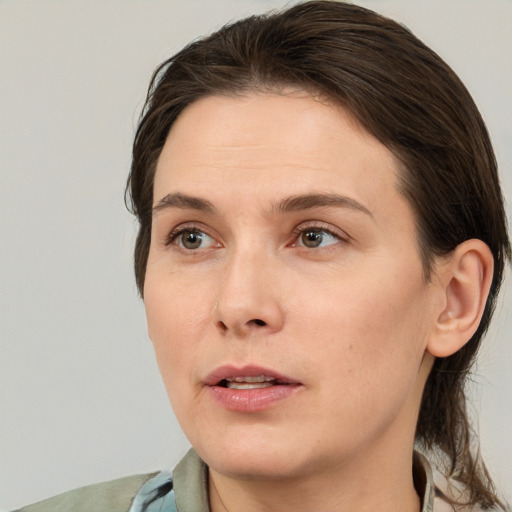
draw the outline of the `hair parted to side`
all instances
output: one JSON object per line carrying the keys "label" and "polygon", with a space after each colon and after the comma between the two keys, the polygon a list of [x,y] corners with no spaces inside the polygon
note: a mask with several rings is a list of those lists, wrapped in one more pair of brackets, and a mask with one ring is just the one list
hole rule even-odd
{"label": "hair parted to side", "polygon": [[132,211],[137,217],[140,225],[135,248],[135,272],[138,289],[142,297],[150,242],[154,176],[157,161],[171,127],[184,108],[199,98],[211,95],[237,95],[252,91],[278,91],[288,85],[318,94],[349,110],[365,129],[386,146],[401,163],[400,190],[409,201],[416,215],[419,248],[427,280],[430,276],[435,256],[449,253],[465,240],[476,238],[485,242],[492,251],[495,267],[491,290],[480,326],[470,341],[453,356],[436,360],[425,389],[417,426],[416,439],[427,449],[440,449],[450,461],[449,473],[466,487],[469,503],[489,507],[501,504],[481,458],[470,449],[472,431],[467,415],[464,388],[466,378],[493,312],[506,261],[511,255],[496,161],[485,125],[468,91],[447,64],[403,26],[364,8],[346,3],[326,0],[301,3],[281,12],[251,17],[226,26],[208,37],[194,42],[159,66],[153,76],[133,147],[133,160],[127,186]]}

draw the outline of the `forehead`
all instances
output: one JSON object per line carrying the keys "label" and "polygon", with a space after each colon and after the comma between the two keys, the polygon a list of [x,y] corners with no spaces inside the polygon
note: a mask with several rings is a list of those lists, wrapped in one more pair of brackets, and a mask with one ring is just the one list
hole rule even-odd
{"label": "forehead", "polygon": [[350,197],[374,211],[396,208],[395,202],[406,203],[396,187],[399,165],[393,154],[375,138],[363,129],[346,109],[323,102],[302,91],[292,91],[286,94],[266,93],[251,93],[238,97],[212,96],[200,99],[187,107],[172,126],[157,164],[154,193],[155,204],[166,194],[177,192],[210,198],[215,202],[228,203],[277,202],[284,196],[312,193],[335,193]]}

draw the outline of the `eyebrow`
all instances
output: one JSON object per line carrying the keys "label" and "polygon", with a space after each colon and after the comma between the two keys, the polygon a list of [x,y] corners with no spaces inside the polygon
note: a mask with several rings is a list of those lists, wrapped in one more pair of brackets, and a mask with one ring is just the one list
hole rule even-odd
{"label": "eyebrow", "polygon": [[161,199],[158,202],[152,209],[153,215],[163,210],[170,208],[191,209],[211,213],[215,212],[216,209],[211,202],[205,199],[187,195],[180,193],[169,193]]}
{"label": "eyebrow", "polygon": [[[272,206],[271,210],[276,213],[284,213],[307,210],[323,207],[329,207],[331,206],[352,209],[364,213],[373,218],[371,211],[363,205],[352,198],[332,193],[319,193],[317,194],[308,194],[292,196],[286,198]],[[177,192],[168,194],[158,201],[152,210],[154,214],[169,208],[190,209],[214,214],[217,210],[211,202],[203,198],[188,195]]]}
{"label": "eyebrow", "polygon": [[310,194],[291,196],[273,206],[273,212],[282,213],[312,209],[322,207],[327,207],[331,206],[352,209],[366,214],[373,218],[372,212],[362,204],[352,198],[332,193],[320,193],[316,194]]}

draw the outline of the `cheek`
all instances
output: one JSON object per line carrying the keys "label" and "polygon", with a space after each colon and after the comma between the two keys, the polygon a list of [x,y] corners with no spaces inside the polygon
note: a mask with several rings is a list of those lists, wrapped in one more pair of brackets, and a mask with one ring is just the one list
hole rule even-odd
{"label": "cheek", "polygon": [[193,331],[199,327],[210,314],[213,307],[209,298],[208,287],[207,281],[196,275],[191,276],[186,272],[174,272],[168,269],[169,265],[165,258],[154,258],[154,262],[148,260],[148,269],[146,275],[144,291],[144,299],[149,335],[153,342],[157,343],[174,338],[176,334],[186,330]]}
{"label": "cheek", "polygon": [[159,277],[153,278],[152,274],[147,274],[144,299],[149,336],[153,344],[157,361],[165,384],[169,392],[180,379],[190,379],[186,374],[199,353],[199,341],[203,337],[213,307],[205,297],[204,291],[199,286],[193,287],[183,287],[174,280]]}
{"label": "cheek", "polygon": [[[384,382],[389,382],[390,387],[398,386],[401,378],[405,387],[415,380],[423,355],[428,335],[428,296],[422,275],[416,273],[406,276],[401,273],[388,273],[384,281],[381,274],[373,276],[368,272],[359,274],[352,278],[347,277],[342,284],[324,287],[323,296],[298,306],[297,310],[308,311],[302,324],[306,331],[305,336],[313,341],[312,352],[334,377],[354,386],[356,378],[359,382],[357,389],[370,389],[374,391]],[[309,293],[300,293],[303,298]]]}
{"label": "cheek", "polygon": [[338,349],[328,351],[320,356],[327,366],[326,373],[331,376],[321,391],[325,403],[330,403],[332,410],[340,411],[336,428],[358,433],[363,437],[368,433],[387,428],[400,414],[417,394],[419,384],[418,375],[424,351],[424,338],[426,334],[422,313],[415,293],[409,294],[404,289],[402,294],[394,294],[390,288],[389,293],[379,297],[377,292],[365,296],[365,300],[353,302],[337,313],[337,321],[332,322],[331,344],[337,344]]}

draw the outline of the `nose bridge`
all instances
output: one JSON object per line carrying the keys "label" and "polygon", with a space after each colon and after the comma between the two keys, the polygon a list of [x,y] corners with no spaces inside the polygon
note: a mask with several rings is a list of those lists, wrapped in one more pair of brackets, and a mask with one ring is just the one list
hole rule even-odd
{"label": "nose bridge", "polygon": [[215,319],[222,330],[241,336],[257,331],[273,332],[281,329],[283,321],[282,306],[279,301],[278,292],[274,274],[278,272],[276,262],[268,248],[256,240],[252,240],[234,247],[231,251],[219,280],[219,286],[215,311]]}

